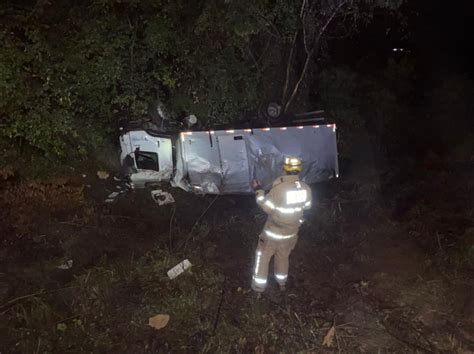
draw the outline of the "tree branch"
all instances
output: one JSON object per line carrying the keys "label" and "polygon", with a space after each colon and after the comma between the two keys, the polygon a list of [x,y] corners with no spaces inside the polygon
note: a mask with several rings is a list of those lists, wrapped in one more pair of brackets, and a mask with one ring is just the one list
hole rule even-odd
{"label": "tree branch", "polygon": [[310,63],[315,53],[319,51],[320,42],[322,37],[326,31],[329,25],[342,7],[342,6],[346,4],[348,0],[344,0],[335,8],[321,29],[316,39],[313,47],[307,56],[305,62],[303,69],[290,97],[284,106],[283,112],[287,112],[288,109],[298,92],[300,86],[305,76],[308,69]]}
{"label": "tree branch", "polygon": [[272,27],[275,32],[275,33],[270,32],[272,31],[268,31],[271,35],[277,38],[281,38],[282,36],[280,32],[273,22],[271,21],[262,14],[259,12],[257,12],[257,15],[261,18],[268,24]]}
{"label": "tree branch", "polygon": [[251,12],[253,11],[248,11],[248,9],[243,7],[239,5],[238,8],[242,9],[241,10],[246,12],[252,17],[259,22],[259,19],[261,19],[269,25],[273,30],[274,31],[272,31],[264,25],[262,27],[269,35],[277,39],[281,39],[282,36],[280,32],[273,22],[267,18],[261,13],[259,11]]}
{"label": "tree branch", "polygon": [[[254,62],[254,66],[260,65],[260,64],[268,50],[272,41],[271,41],[273,37],[271,36],[270,35],[263,49],[257,59],[251,50],[251,46],[249,41],[248,45],[249,53],[251,57],[251,58]],[[263,68],[261,65],[259,70],[262,71],[265,66],[263,63]]]}
{"label": "tree branch", "polygon": [[[281,99],[282,103],[285,102],[289,84],[291,71],[291,65],[293,58],[294,51],[296,46],[297,37],[298,35],[299,29],[297,28],[294,34],[292,42],[288,59],[287,63],[286,72],[285,82]],[[302,0],[302,3],[300,11],[300,17],[301,19],[304,15],[304,11],[306,3],[306,0]]]}
{"label": "tree branch", "polygon": [[291,65],[293,57],[294,49],[295,49],[298,31],[296,31],[294,35],[290,50],[289,56],[287,62],[286,73],[284,87],[283,89],[281,101],[284,102],[286,98],[287,93],[290,79],[291,69]]}
{"label": "tree branch", "polygon": [[253,66],[256,68],[259,74],[261,73],[258,62],[255,57],[251,50],[250,43],[248,43],[248,51],[249,55],[251,58],[254,64]]}
{"label": "tree branch", "polygon": [[[301,22],[302,20],[303,38],[303,42],[305,50],[307,55],[309,55],[309,51],[310,52],[308,48],[306,36],[306,30],[305,26],[306,26],[305,22],[306,14],[308,12],[303,11],[303,7],[302,10],[300,14]],[[303,0],[303,4],[305,4],[305,0]]]}
{"label": "tree branch", "polygon": [[135,88],[135,80],[134,73],[135,69],[134,54],[134,50],[136,42],[137,32],[137,28],[133,26],[131,20],[129,16],[127,16],[127,18],[130,30],[132,35],[130,47],[129,49],[130,53],[130,83],[132,91],[133,99],[132,107],[135,108],[136,95]]}

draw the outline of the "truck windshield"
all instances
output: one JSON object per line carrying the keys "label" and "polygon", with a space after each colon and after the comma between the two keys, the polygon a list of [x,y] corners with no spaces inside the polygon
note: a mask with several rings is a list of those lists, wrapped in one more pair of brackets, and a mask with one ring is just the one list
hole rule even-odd
{"label": "truck windshield", "polygon": [[142,151],[135,151],[135,156],[136,164],[138,169],[151,170],[159,171],[159,164],[158,155],[157,153]]}

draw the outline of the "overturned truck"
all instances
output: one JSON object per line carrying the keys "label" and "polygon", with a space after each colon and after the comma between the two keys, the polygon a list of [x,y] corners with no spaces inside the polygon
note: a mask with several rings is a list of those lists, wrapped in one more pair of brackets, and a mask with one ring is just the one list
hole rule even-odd
{"label": "overturned truck", "polygon": [[308,184],[339,177],[335,124],[319,124],[317,125],[292,125],[276,127],[269,127],[199,131],[187,131],[170,134],[141,128],[123,129],[120,138],[122,165],[128,169],[131,184],[135,189],[160,182],[169,182],[172,186],[181,188],[189,192],[209,194],[241,194],[252,193],[251,181],[257,178],[265,189],[269,189],[273,181],[282,174],[282,166],[285,156],[297,156],[302,159],[303,169],[300,177]]}

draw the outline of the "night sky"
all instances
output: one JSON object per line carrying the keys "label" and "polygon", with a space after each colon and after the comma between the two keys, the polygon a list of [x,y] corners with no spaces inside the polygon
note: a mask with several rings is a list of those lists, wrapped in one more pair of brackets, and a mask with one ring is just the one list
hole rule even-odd
{"label": "night sky", "polygon": [[431,61],[436,68],[448,66],[457,71],[468,72],[472,75],[474,72],[474,2],[470,1],[464,1],[442,2],[423,0],[416,1],[419,11],[419,15],[410,19],[410,25],[413,29],[413,44],[422,56],[429,56],[430,58],[425,61]]}

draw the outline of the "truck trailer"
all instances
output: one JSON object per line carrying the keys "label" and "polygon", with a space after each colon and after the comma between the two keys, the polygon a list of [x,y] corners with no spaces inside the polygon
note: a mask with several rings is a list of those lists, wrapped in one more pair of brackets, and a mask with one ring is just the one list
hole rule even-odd
{"label": "truck trailer", "polygon": [[302,180],[309,184],[339,177],[338,159],[335,124],[306,125],[196,131],[184,131],[172,134],[141,128],[123,129],[120,138],[121,154],[120,158],[123,167],[127,169],[130,183],[134,188],[140,188],[152,184],[167,182],[188,192],[207,194],[244,194],[253,193],[250,182],[256,178],[266,190],[270,189],[273,181],[282,174],[282,165],[286,156],[297,156],[302,159],[303,170],[300,176]]}

